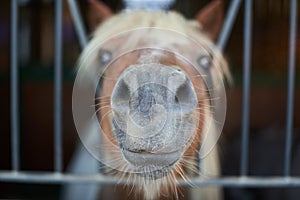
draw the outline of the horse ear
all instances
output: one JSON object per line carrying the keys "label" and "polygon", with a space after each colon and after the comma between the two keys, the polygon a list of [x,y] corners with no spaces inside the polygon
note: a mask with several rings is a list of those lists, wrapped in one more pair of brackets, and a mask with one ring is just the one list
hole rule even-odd
{"label": "horse ear", "polygon": [[200,23],[202,31],[206,32],[211,39],[216,40],[218,36],[222,26],[224,17],[223,10],[223,1],[221,0],[214,0],[198,12],[196,16],[196,20]]}
{"label": "horse ear", "polygon": [[105,20],[109,18],[113,15],[113,11],[106,5],[102,2],[98,0],[89,0],[90,6],[90,17],[92,18],[91,21],[90,25],[93,30],[97,25],[98,25]]}

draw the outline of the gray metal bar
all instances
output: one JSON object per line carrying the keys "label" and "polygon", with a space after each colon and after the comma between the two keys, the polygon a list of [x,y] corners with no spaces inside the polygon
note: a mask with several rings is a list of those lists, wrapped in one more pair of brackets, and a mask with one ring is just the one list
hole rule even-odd
{"label": "gray metal bar", "polygon": [[77,35],[78,35],[79,41],[81,48],[83,48],[87,45],[88,41],[82,20],[82,18],[79,11],[77,4],[75,1],[76,0],[68,0],[68,4],[69,4],[70,11],[72,15],[75,27]]}
{"label": "gray metal bar", "polygon": [[243,98],[242,129],[242,133],[241,156],[241,163],[240,173],[242,176],[246,176],[248,172],[248,165],[249,131],[249,123],[250,101],[250,90],[251,68],[251,52],[252,44],[251,46],[252,40],[252,0],[246,0],[245,2],[244,25],[244,55],[243,64]]}
{"label": "gray metal bar", "polygon": [[[3,182],[26,183],[53,184],[62,184],[69,183],[76,184],[93,183],[97,183],[109,185],[114,184],[131,184],[127,179],[120,180],[116,177],[110,177],[99,174],[81,175],[66,174],[46,173],[42,173],[34,172],[36,173],[21,172],[17,174],[7,171],[0,171],[0,181]],[[300,187],[300,177],[292,177],[288,178],[280,177],[244,177],[228,176],[230,177],[225,177],[213,179],[207,179],[199,178],[190,179],[191,183],[196,186],[215,186],[238,187]],[[189,186],[191,185],[182,179],[178,181],[180,185]]]}
{"label": "gray metal bar", "polygon": [[234,23],[241,4],[241,0],[233,0],[231,3],[229,10],[227,11],[227,15],[219,37],[217,42],[217,46],[219,47],[221,51],[223,51],[226,45],[232,29],[233,23]]}
{"label": "gray metal bar", "polygon": [[12,161],[12,168],[14,171],[18,171],[20,167],[19,166],[19,110],[19,84],[18,61],[18,48],[17,50],[18,44],[18,1],[16,0],[12,0],[11,3],[11,50],[10,54],[11,70],[11,106],[11,139]]}
{"label": "gray metal bar", "polygon": [[56,172],[61,172],[62,170],[62,1],[60,0],[56,0],[55,3],[55,53],[54,51],[55,56],[54,77],[54,133],[54,147],[55,165],[54,167]]}
{"label": "gray metal bar", "polygon": [[296,21],[297,13],[297,0],[290,0],[290,19],[289,52],[289,58],[288,63],[289,61],[288,70],[288,85],[287,92],[288,90],[287,103],[286,128],[286,133],[285,154],[284,173],[285,177],[290,175],[291,156],[292,144],[293,124],[293,120],[294,110],[293,112],[294,105],[294,101],[295,79],[295,57],[296,51],[295,47],[297,25]]}

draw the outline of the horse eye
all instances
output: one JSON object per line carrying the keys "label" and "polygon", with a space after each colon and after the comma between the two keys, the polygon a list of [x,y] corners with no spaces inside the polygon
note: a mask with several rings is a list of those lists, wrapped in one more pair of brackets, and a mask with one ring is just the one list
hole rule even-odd
{"label": "horse eye", "polygon": [[112,53],[110,51],[106,50],[103,50],[103,49],[99,51],[99,58],[101,65],[107,64],[111,59],[112,57]]}
{"label": "horse eye", "polygon": [[199,57],[198,61],[197,61],[199,66],[203,67],[205,69],[209,69],[211,65],[212,61],[212,57],[209,55],[203,55]]}

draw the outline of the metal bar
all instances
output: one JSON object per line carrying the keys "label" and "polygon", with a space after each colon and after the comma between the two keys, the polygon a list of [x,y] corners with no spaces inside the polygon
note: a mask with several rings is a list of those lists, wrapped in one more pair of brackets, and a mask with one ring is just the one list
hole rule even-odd
{"label": "metal bar", "polygon": [[55,53],[54,51],[55,56],[54,77],[54,148],[55,164],[54,168],[56,172],[61,172],[62,170],[62,1],[60,0],[56,0],[55,3]]}
{"label": "metal bar", "polygon": [[293,120],[294,110],[293,112],[294,105],[294,101],[295,79],[295,55],[296,51],[295,47],[297,25],[296,21],[297,11],[297,0],[290,0],[290,19],[289,52],[289,58],[288,63],[289,61],[288,70],[288,85],[287,92],[288,90],[287,103],[286,128],[286,132],[285,153],[284,174],[286,177],[290,175],[291,156],[292,144],[293,124]]}
{"label": "metal bar", "polygon": [[246,0],[245,2],[244,25],[244,55],[243,64],[243,99],[242,128],[241,161],[240,166],[241,164],[240,172],[241,176],[246,176],[248,171],[248,167],[249,135],[249,123],[250,101],[250,90],[251,68],[251,54],[252,32],[252,0]]}
{"label": "metal bar", "polygon": [[[30,183],[49,184],[61,184],[70,183],[74,184],[93,183],[108,184],[106,185],[117,184],[132,184],[127,179],[120,180],[116,177],[112,177],[106,176],[99,174],[81,175],[49,173],[41,173],[37,172],[33,173],[25,172],[21,172],[17,174],[7,171],[0,171],[0,182]],[[230,177],[225,177],[213,179],[209,179],[197,178],[191,179],[189,183],[184,180],[179,180],[179,185],[190,186],[190,182],[191,183],[196,186],[214,186],[237,187],[300,187],[300,178],[298,177],[285,178],[281,177],[244,177],[228,176]]]}
{"label": "metal bar", "polygon": [[232,29],[234,23],[241,4],[241,0],[233,0],[227,13],[227,15],[219,37],[217,42],[217,46],[219,47],[221,51],[223,51],[226,45]]}
{"label": "metal bar", "polygon": [[11,122],[11,134],[12,138],[11,139],[12,161],[12,168],[14,171],[18,171],[20,167],[19,148],[19,93],[19,83],[18,60],[18,48],[17,50],[18,44],[18,1],[16,0],[12,0],[11,3],[11,50],[10,54],[11,70]]}
{"label": "metal bar", "polygon": [[87,45],[88,41],[82,20],[82,18],[79,11],[77,4],[75,1],[76,0],[68,0],[68,4],[69,4],[70,11],[72,15],[75,27],[77,35],[79,39],[79,41],[81,48],[83,48]]}

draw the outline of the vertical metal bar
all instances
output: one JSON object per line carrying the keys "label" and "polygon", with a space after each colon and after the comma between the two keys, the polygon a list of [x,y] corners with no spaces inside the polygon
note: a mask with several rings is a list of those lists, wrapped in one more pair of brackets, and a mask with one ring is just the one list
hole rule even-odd
{"label": "vertical metal bar", "polygon": [[19,84],[18,61],[18,53],[17,49],[18,43],[18,1],[16,0],[12,0],[11,3],[11,50],[10,54],[11,70],[11,122],[11,131],[12,136],[11,140],[12,156],[12,168],[15,172],[19,170],[19,162],[20,164],[19,155]]}
{"label": "vertical metal bar", "polygon": [[246,176],[248,172],[248,159],[249,137],[249,121],[250,99],[250,90],[251,68],[251,52],[252,44],[251,46],[252,40],[252,0],[246,0],[245,2],[244,25],[244,47],[243,74],[243,102],[242,125],[242,131],[241,162],[241,166],[240,173],[242,176]]}
{"label": "vertical metal bar", "polygon": [[240,7],[241,1],[242,0],[233,0],[231,3],[229,10],[228,10],[226,18],[219,37],[218,40],[217,44],[221,51],[223,51],[226,45],[230,34],[232,29],[233,23],[234,23],[238,12]]}
{"label": "vertical metal bar", "polygon": [[54,77],[54,145],[55,165],[54,167],[56,172],[61,172],[62,170],[62,1],[60,0],[56,0],[55,3],[55,53],[54,51],[55,56]]}
{"label": "vertical metal bar", "polygon": [[87,44],[88,42],[85,29],[84,28],[81,16],[76,2],[74,1],[76,0],[68,0],[68,2],[72,16],[73,16],[73,20],[74,22],[77,35],[78,35],[79,41],[81,48],[84,48]]}
{"label": "vertical metal bar", "polygon": [[295,58],[296,48],[295,50],[296,42],[295,44],[296,38],[296,33],[297,25],[296,21],[297,13],[297,0],[290,0],[290,19],[289,52],[289,58],[288,63],[289,61],[288,70],[288,85],[287,92],[288,90],[287,103],[286,128],[286,132],[285,153],[284,174],[286,177],[290,175],[291,155],[292,144],[293,122],[293,118],[294,112],[293,114],[294,101],[295,79]]}

